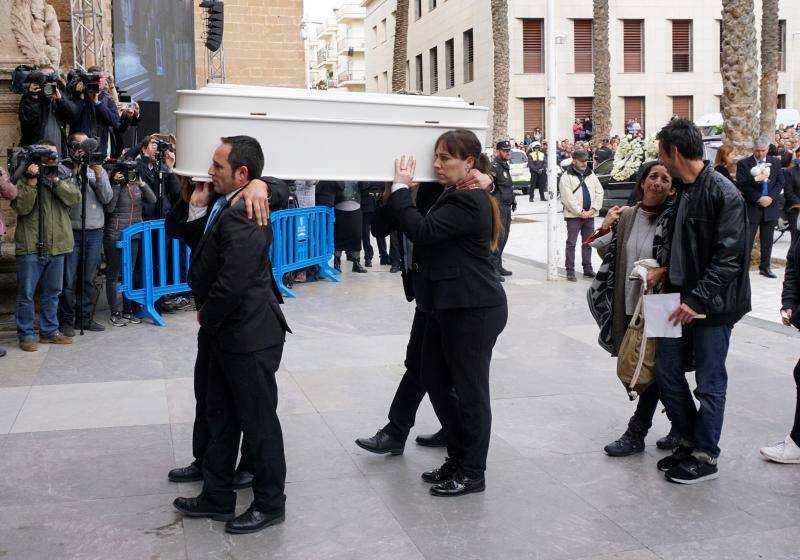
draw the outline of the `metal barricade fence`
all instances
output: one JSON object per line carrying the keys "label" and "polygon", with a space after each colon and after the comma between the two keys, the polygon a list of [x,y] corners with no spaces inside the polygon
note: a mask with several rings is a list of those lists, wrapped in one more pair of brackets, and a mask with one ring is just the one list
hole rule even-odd
{"label": "metal barricade fence", "polygon": [[274,236],[271,253],[274,277],[279,288],[285,296],[296,297],[295,293],[283,283],[284,274],[316,265],[320,267],[320,275],[334,282],[340,281],[337,277],[338,272],[328,264],[334,253],[334,209],[322,206],[316,206],[279,211],[271,214],[271,218]]}
{"label": "metal barricade fence", "polygon": [[[122,252],[122,281],[116,289],[127,298],[141,305],[140,318],[150,318],[158,327],[167,325],[155,307],[157,300],[166,295],[190,292],[186,277],[190,261],[190,250],[183,242],[166,237],[165,220],[146,221],[131,225],[122,231],[117,246]],[[333,255],[334,248],[333,235],[334,212],[331,208],[317,206],[273,212],[270,217],[273,231],[273,241],[270,252],[273,276],[281,292],[287,297],[297,297],[284,283],[283,278],[285,274],[316,265],[320,267],[320,275],[335,282],[341,281],[335,276],[339,273],[328,264]],[[134,278],[134,247],[139,244],[140,278]]]}

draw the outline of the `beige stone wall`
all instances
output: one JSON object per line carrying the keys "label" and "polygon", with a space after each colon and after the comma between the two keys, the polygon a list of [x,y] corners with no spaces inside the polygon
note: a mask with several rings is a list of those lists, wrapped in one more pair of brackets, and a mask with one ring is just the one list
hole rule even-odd
{"label": "beige stone wall", "polygon": [[[303,42],[300,31],[303,6],[303,0],[225,0],[225,21],[223,41],[227,82],[233,84],[281,86],[302,88],[305,84]],[[198,88],[206,82],[206,50],[203,44],[203,12],[197,2],[195,10],[197,77]]]}

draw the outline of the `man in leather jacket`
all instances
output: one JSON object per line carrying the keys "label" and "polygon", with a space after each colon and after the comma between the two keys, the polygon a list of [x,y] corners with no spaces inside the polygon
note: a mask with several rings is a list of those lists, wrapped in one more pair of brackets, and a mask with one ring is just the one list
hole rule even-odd
{"label": "man in leather jacket", "polygon": [[[669,319],[684,326],[682,338],[662,338],[658,341],[656,361],[657,378],[668,415],[682,442],[670,456],[659,461],[658,466],[672,482],[689,484],[718,477],[717,461],[720,451],[718,445],[723,421],[727,384],[726,358],[733,325],[750,310],[749,260],[746,253],[748,236],[745,202],[735,186],[702,160],[703,150],[702,135],[691,121],[676,118],[658,133],[660,159],[675,180],[678,194],[671,232],[671,248],[669,266],[653,273],[655,281],[666,280],[666,292],[679,293],[681,303]],[[697,410],[685,377],[686,365],[694,363],[697,386],[694,395],[701,404]]]}

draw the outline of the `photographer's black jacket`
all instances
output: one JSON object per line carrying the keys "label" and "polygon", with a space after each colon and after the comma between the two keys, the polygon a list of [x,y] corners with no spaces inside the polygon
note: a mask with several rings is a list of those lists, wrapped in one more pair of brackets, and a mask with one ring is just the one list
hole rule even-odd
{"label": "photographer's black jacket", "polygon": [[35,97],[28,94],[23,95],[20,101],[18,113],[22,135],[20,141],[20,146],[29,146],[44,138],[48,116],[52,116],[56,121],[61,132],[61,138],[57,146],[62,155],[67,155],[67,144],[66,123],[74,119],[75,107],[71,101],[62,96],[61,100],[51,99],[41,93]]}
{"label": "photographer's black jacket", "polygon": [[[177,201],[180,195],[180,187],[174,173],[169,172],[165,164],[161,164],[163,184],[160,193],[162,200],[163,212],[165,216]],[[158,180],[158,170],[156,165],[151,165],[149,158],[143,155],[138,161],[137,171],[140,177],[150,188],[159,197]],[[156,203],[144,203],[142,212],[145,219],[159,218],[156,215]]]}

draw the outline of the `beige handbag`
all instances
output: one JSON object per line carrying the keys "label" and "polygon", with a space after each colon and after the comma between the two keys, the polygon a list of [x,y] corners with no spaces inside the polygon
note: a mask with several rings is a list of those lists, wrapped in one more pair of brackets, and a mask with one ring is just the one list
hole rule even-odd
{"label": "beige handbag", "polygon": [[643,300],[645,289],[643,285],[641,294],[631,320],[625,334],[618,353],[617,372],[618,377],[625,387],[631,401],[635,400],[648,387],[655,381],[655,370],[656,340],[647,338],[644,333]]}

